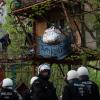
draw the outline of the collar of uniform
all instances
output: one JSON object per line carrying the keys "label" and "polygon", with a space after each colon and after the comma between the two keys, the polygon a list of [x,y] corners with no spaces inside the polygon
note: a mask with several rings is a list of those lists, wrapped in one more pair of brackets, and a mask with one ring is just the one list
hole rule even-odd
{"label": "collar of uniform", "polygon": [[84,81],[88,81],[89,79],[90,78],[86,75],[82,75],[81,77],[80,75],[80,80]]}
{"label": "collar of uniform", "polygon": [[72,79],[68,81],[69,83],[76,82],[79,80],[76,78],[74,79]]}

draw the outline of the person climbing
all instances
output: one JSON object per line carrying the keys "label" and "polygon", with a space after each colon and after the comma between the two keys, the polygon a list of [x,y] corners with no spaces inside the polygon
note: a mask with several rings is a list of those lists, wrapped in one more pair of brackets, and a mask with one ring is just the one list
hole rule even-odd
{"label": "person climbing", "polygon": [[2,44],[2,50],[6,52],[8,47],[11,43],[11,41],[9,37],[9,34],[7,34],[3,36],[0,40],[0,41]]}

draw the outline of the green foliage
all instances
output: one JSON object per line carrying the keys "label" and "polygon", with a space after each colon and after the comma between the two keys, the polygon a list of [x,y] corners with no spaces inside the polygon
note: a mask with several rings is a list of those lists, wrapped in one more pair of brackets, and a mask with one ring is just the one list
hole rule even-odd
{"label": "green foliage", "polygon": [[100,71],[99,71],[89,68],[89,71],[90,75],[89,73],[90,79],[91,80],[97,83],[100,89]]}
{"label": "green foliage", "polygon": [[8,49],[8,56],[11,56],[9,57],[14,56],[15,56],[19,54],[20,52],[20,46],[24,43],[25,35],[23,33],[19,33],[16,31],[15,20],[13,16],[9,14],[11,13],[10,4],[12,1],[13,0],[6,0],[7,14],[6,18],[6,22],[5,23],[2,27],[6,32],[7,30],[7,33],[9,33],[11,41],[11,44]]}
{"label": "green foliage", "polygon": [[52,0],[48,0],[50,1],[47,1],[38,5],[39,4],[33,5],[32,9],[34,13],[32,15],[33,19],[35,16],[43,16],[43,15],[46,11],[50,9],[50,6],[52,2]]}

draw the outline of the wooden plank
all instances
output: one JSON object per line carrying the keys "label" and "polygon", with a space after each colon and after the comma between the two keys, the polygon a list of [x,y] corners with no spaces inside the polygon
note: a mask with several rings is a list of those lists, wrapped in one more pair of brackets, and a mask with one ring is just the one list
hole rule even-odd
{"label": "wooden plank", "polygon": [[48,1],[46,0],[45,1],[39,2],[35,4],[36,3],[31,3],[31,4],[23,7],[19,9],[16,9],[11,12],[14,14],[22,14],[20,13],[25,12],[31,9],[32,9],[33,5],[38,5],[43,4],[49,1],[49,0]]}
{"label": "wooden plank", "polygon": [[[26,58],[16,58],[11,60],[11,59],[0,59],[0,63],[9,63],[10,64],[10,63],[13,63],[18,61],[23,61],[23,62],[26,62],[26,61],[33,61],[33,62],[47,62],[47,63],[66,64],[66,65],[70,65],[71,64],[71,65],[79,65],[82,64],[82,59],[79,58],[79,59],[77,59],[75,60],[74,58],[72,61],[71,59],[67,59],[67,58],[61,60],[52,59],[52,58],[41,58],[41,57],[26,57]],[[97,58],[95,56],[92,56],[92,57],[87,57],[87,61],[95,61],[95,60],[99,60],[98,56]],[[99,55],[98,55],[99,56]]]}
{"label": "wooden plank", "polygon": [[37,36],[41,36],[44,32],[47,27],[47,25],[46,21],[36,21],[36,34]]}
{"label": "wooden plank", "polygon": [[31,3],[35,4],[40,3],[45,1],[49,1],[47,0],[21,0],[22,3],[27,5],[27,4]]}

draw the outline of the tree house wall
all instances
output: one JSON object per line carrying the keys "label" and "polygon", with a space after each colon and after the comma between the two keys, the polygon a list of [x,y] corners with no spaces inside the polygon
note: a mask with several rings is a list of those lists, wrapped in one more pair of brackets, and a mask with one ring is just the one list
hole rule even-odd
{"label": "tree house wall", "polygon": [[43,21],[37,21],[35,22],[36,28],[36,34],[37,36],[41,36],[44,32],[44,31],[47,27],[47,24],[45,20],[41,20]]}
{"label": "tree house wall", "polygon": [[[51,23],[53,23],[59,20],[64,19],[64,17],[60,11],[58,10],[53,9],[55,10],[52,11],[47,13],[47,15],[45,19],[36,19],[35,24],[35,32],[37,36],[41,36],[44,32],[45,29],[47,29],[49,24],[51,25]],[[50,26],[49,25],[49,27],[50,27]]]}
{"label": "tree house wall", "polygon": [[[35,33],[37,37],[38,37],[42,36],[46,28],[47,30],[48,26],[48,22],[50,25],[49,24],[49,28],[51,24],[52,25],[51,23],[59,21],[63,21],[64,19],[64,28],[68,27],[65,25],[69,24],[67,22],[64,14],[63,11],[62,11],[58,9],[54,9],[53,11],[49,12],[48,11],[48,16],[46,16],[46,19],[37,19],[35,22]],[[74,37],[75,37],[75,41],[78,46],[81,46],[81,40],[78,30],[77,32],[77,27],[75,25],[74,21],[75,21],[79,28],[80,31],[81,25],[78,19],[79,18],[72,19],[74,18],[70,16],[72,15],[69,15],[69,19],[71,24],[71,28],[74,30],[72,31],[77,33],[76,34]],[[67,32],[66,33],[67,35]]]}

